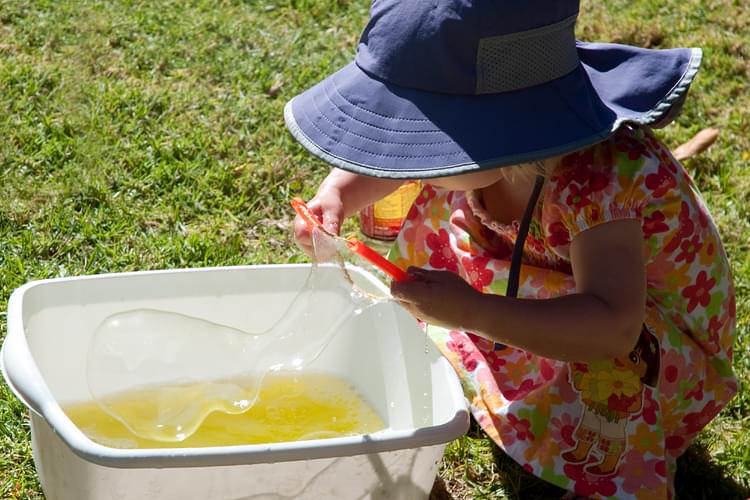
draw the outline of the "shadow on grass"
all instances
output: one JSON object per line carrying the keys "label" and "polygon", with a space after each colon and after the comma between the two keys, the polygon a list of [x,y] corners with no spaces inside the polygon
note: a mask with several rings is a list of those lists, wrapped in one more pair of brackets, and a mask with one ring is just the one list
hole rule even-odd
{"label": "shadow on grass", "polygon": [[750,488],[746,485],[739,484],[733,479],[727,476],[721,465],[712,460],[709,452],[705,446],[699,443],[693,443],[677,461],[678,467],[675,479],[676,499],[703,500],[724,499],[741,500],[750,499]]}
{"label": "shadow on grass", "polygon": [[[676,500],[750,500],[750,488],[727,476],[723,467],[714,461],[706,447],[700,443],[693,443],[677,461],[677,470],[675,480]],[[536,477],[525,470],[493,443],[492,452],[497,472],[502,489],[510,500],[559,500],[566,491]],[[430,495],[430,500],[454,500],[465,496],[454,496],[442,479],[438,478]],[[470,433],[484,434],[473,424]]]}

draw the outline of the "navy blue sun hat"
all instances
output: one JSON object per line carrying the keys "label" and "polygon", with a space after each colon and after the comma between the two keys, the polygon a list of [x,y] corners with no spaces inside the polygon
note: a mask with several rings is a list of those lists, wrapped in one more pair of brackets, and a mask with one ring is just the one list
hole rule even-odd
{"label": "navy blue sun hat", "polygon": [[576,42],[574,30],[580,1],[576,0],[373,0],[370,19],[360,39],[355,60],[285,105],[285,122],[295,138],[314,155],[339,168],[365,175],[392,178],[426,178],[446,176],[532,161],[566,153],[605,140],[624,123],[663,126],[677,114],[702,59],[700,49],[649,50],[625,45]]}

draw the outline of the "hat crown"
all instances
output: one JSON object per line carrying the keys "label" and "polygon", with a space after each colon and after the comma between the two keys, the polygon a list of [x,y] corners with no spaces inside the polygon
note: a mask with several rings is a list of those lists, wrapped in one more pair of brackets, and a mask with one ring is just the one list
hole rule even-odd
{"label": "hat crown", "polygon": [[522,2],[515,0],[373,0],[369,20],[358,45],[356,63],[360,68],[378,79],[401,86],[434,92],[468,95],[508,91],[544,83],[567,73],[578,64],[573,29],[579,6],[579,0],[529,0]]}

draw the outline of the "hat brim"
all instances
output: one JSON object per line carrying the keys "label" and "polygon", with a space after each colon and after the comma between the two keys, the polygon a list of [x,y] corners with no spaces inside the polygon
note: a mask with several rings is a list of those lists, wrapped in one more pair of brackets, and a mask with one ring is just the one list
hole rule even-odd
{"label": "hat brim", "polygon": [[616,44],[578,43],[580,63],[572,73],[542,85],[506,93],[470,96],[427,92],[383,82],[364,72],[353,62],[287,103],[284,112],[286,124],[293,136],[314,155],[337,167],[364,175],[392,178],[433,178],[528,162],[567,153],[604,140],[625,122],[651,126],[665,119],[684,98],[700,64],[701,49],[651,50]]}

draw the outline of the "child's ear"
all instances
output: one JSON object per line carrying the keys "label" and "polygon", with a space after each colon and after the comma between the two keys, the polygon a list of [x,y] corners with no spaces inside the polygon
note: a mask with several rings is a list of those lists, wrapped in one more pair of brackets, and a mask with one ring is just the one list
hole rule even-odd
{"label": "child's ear", "polygon": [[656,336],[649,330],[648,326],[644,324],[635,349],[640,349],[642,362],[646,363],[647,367],[645,374],[641,379],[642,383],[654,388],[657,383],[660,370],[660,347]]}

